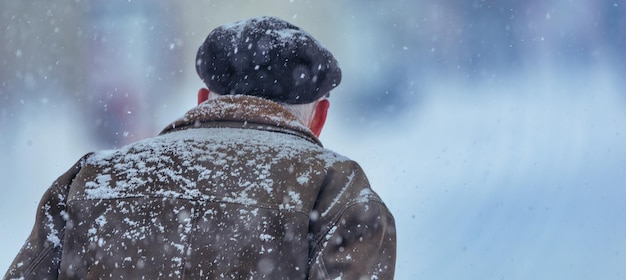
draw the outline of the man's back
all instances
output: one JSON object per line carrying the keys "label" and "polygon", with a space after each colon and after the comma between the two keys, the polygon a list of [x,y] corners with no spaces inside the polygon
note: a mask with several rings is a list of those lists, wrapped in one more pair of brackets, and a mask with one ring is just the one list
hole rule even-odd
{"label": "man's back", "polygon": [[[322,148],[315,139],[271,102],[251,97],[223,97],[206,103],[189,112],[185,118],[166,129],[160,136],[135,143],[118,150],[101,152],[85,156],[69,182],[57,182],[59,186],[68,185],[64,208],[65,226],[49,233],[63,243],[59,275],[71,278],[123,278],[140,279],[197,277],[236,279],[260,278],[281,279],[321,278],[352,271],[366,275],[385,274],[393,264],[394,246],[387,245],[394,237],[393,219],[376,194],[371,191],[364,175],[356,163]],[[251,106],[264,109],[265,114],[256,119],[250,114]],[[371,258],[372,250],[384,257],[362,263],[357,260]]]}

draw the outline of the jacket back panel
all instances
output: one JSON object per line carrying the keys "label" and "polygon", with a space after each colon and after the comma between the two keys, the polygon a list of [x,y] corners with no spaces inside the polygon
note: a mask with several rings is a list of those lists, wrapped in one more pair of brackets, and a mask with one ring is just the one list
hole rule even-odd
{"label": "jacket back panel", "polygon": [[296,136],[254,129],[226,128],[199,128],[172,132],[125,147],[119,150],[97,153],[88,158],[85,165],[72,184],[67,204],[68,224],[65,235],[61,271],[65,276],[82,278],[91,277],[151,279],[190,276],[214,278],[283,278],[294,279],[306,277],[309,246],[307,235],[310,215],[325,177],[327,168],[342,158]]}

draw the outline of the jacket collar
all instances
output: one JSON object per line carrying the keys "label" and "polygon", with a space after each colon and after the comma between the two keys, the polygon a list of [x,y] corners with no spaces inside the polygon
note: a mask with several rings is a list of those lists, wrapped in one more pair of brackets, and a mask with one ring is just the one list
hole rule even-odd
{"label": "jacket collar", "polygon": [[250,96],[238,95],[227,95],[216,98],[207,100],[196,107],[190,110],[181,118],[172,123],[162,130],[160,134],[186,129],[204,127],[232,127],[257,129],[285,133],[299,136],[317,145],[322,146],[318,138],[289,111],[279,104],[262,98]]}

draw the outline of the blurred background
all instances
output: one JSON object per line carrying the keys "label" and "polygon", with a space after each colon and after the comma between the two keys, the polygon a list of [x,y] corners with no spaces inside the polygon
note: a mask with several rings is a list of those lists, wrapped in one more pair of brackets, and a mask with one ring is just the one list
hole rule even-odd
{"label": "blurred background", "polygon": [[220,25],[260,15],[276,15],[309,31],[336,55],[345,76],[341,86],[331,94],[331,114],[321,138],[325,146],[360,162],[373,185],[396,217],[398,240],[396,279],[626,279],[626,51],[626,3],[622,0],[541,0],[513,1],[465,0],[348,0],[344,1],[316,0],[144,1],[134,0],[0,1],[0,241],[0,273],[4,273],[31,230],[38,201],[50,184],[86,152],[114,148],[153,135],[195,105],[196,89],[203,86],[195,72],[195,52],[208,33]]}

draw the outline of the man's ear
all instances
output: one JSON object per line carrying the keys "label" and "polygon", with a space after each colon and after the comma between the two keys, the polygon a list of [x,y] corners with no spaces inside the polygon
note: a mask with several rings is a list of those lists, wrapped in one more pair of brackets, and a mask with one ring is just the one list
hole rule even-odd
{"label": "man's ear", "polygon": [[207,88],[200,88],[198,92],[198,105],[203,102],[209,99],[209,97],[211,93]]}
{"label": "man's ear", "polygon": [[315,110],[313,118],[309,127],[314,134],[315,136],[319,137],[324,126],[327,117],[327,113],[330,105],[330,103],[328,99],[323,99],[318,102],[315,108]]}

